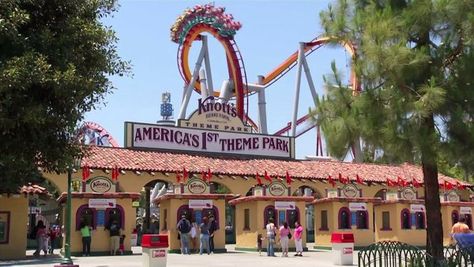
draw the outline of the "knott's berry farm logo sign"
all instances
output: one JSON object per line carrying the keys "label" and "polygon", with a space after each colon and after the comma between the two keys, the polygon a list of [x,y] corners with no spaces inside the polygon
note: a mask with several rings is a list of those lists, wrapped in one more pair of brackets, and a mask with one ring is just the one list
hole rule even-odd
{"label": "knott's berry farm logo sign", "polygon": [[125,147],[132,148],[137,148],[154,149],[162,151],[183,151],[201,153],[243,155],[257,157],[294,158],[294,138],[289,137],[258,134],[253,134],[197,129],[130,122],[125,122],[126,134],[126,138]]}
{"label": "knott's berry farm logo sign", "polygon": [[178,120],[178,127],[193,128],[215,130],[221,131],[236,132],[251,133],[253,128],[247,125],[238,117],[236,108],[232,104],[216,102],[214,96],[210,96],[203,100],[201,99],[198,100],[198,109],[186,120]]}
{"label": "knott's berry farm logo sign", "polygon": [[111,180],[109,178],[101,176],[100,176],[92,178],[88,181],[88,185],[86,187],[86,192],[90,192],[103,193],[111,191],[115,186]]}
{"label": "knott's berry farm logo sign", "polygon": [[401,191],[401,198],[407,200],[412,200],[416,199],[416,191],[413,189],[409,188],[405,188],[405,189]]}
{"label": "knott's berry farm logo sign", "polygon": [[274,182],[268,186],[269,191],[270,195],[277,196],[281,196],[285,195],[286,192],[287,194],[287,187],[282,183],[278,182]]}
{"label": "knott's berry farm logo sign", "polygon": [[193,194],[201,194],[206,192],[208,188],[208,185],[203,181],[199,179],[190,179],[188,182],[187,187],[188,191]]}
{"label": "knott's berry farm logo sign", "polygon": [[342,192],[345,197],[351,198],[358,197],[359,195],[359,190],[356,185],[351,184],[347,184],[342,188]]}

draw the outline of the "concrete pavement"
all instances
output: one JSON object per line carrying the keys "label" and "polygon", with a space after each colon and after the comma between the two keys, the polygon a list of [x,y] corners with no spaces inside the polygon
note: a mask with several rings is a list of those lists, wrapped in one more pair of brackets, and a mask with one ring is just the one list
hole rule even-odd
{"label": "concrete pavement", "polygon": [[[273,267],[286,267],[290,265],[301,266],[334,267],[331,251],[320,251],[312,250],[305,252],[303,257],[294,257],[291,252],[288,258],[279,257],[282,253],[276,253],[278,257],[268,257],[263,252],[261,257],[257,252],[240,252],[234,251],[232,246],[228,246],[228,253],[221,254],[201,255],[196,254],[190,255],[167,254],[167,266],[172,267],[188,267],[197,266],[220,267],[240,267],[244,266]],[[75,257],[73,257],[74,263],[82,267],[142,267],[141,247],[133,247],[134,255],[120,256]],[[36,258],[32,256],[33,251],[27,251],[27,259],[19,261],[14,261],[0,262],[0,266],[51,267],[60,262],[61,258],[59,255],[54,255]],[[356,253],[354,253],[354,263],[357,263]]]}

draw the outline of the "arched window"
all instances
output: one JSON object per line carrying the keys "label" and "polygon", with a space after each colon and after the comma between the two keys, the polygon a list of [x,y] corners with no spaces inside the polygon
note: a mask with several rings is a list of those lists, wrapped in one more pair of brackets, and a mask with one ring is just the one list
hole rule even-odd
{"label": "arched window", "polygon": [[287,210],[286,214],[287,222],[290,228],[295,228],[295,223],[297,222],[301,223],[300,218],[300,213],[298,208],[296,206],[296,209],[291,210]]}
{"label": "arched window", "polygon": [[76,230],[80,230],[81,224],[83,222],[85,222],[94,229],[96,229],[96,210],[88,207],[88,203],[80,206],[77,210],[76,215]]}
{"label": "arched window", "polygon": [[407,209],[403,209],[401,212],[401,229],[411,229],[410,214],[409,210]]}
{"label": "arched window", "polygon": [[351,214],[348,208],[347,207],[343,207],[339,209],[338,220],[339,229],[351,229],[351,217],[350,219]]}
{"label": "arched window", "polygon": [[116,208],[110,208],[106,209],[105,214],[105,225],[107,229],[111,225],[113,221],[117,221],[121,229],[124,229],[125,223],[125,213],[123,207],[119,205],[116,205]]}
{"label": "arched window", "polygon": [[470,214],[464,214],[464,216],[466,220],[466,224],[468,225],[469,229],[473,230],[472,229],[472,215]]}
{"label": "arched window", "polygon": [[457,210],[453,210],[451,215],[452,221],[452,223],[453,225],[459,221],[459,214]]}
{"label": "arched window", "polygon": [[274,222],[275,225],[278,225],[277,218],[278,220],[275,208],[273,205],[268,205],[270,206],[265,207],[264,212],[264,223],[263,227],[265,228],[268,223],[269,219],[272,218]]}
{"label": "arched window", "polygon": [[415,212],[416,224],[416,229],[425,229],[425,217],[424,212]]}
{"label": "arched window", "polygon": [[368,212],[366,211],[357,211],[356,214],[356,219],[357,229],[368,229]]}
{"label": "arched window", "polygon": [[181,205],[178,209],[176,216],[177,216],[177,220],[175,221],[179,222],[180,218],[181,220],[182,215],[185,215],[187,220],[192,221],[193,217],[193,209],[189,208],[189,206],[187,205]]}

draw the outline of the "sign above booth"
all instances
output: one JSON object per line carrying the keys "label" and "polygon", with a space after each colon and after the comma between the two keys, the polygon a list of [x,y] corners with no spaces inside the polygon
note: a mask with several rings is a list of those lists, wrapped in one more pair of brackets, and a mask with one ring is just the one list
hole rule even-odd
{"label": "sign above booth", "polygon": [[223,132],[212,130],[197,129],[141,123],[129,122],[125,122],[125,147],[130,148],[136,148],[155,149],[163,151],[185,151],[189,152],[240,155],[259,157],[294,158],[295,154],[294,147],[294,138],[289,137],[268,135],[230,132]]}
{"label": "sign above booth", "polygon": [[425,212],[425,206],[422,204],[411,204],[410,207],[410,211],[413,212]]}
{"label": "sign above booth", "polygon": [[467,214],[472,215],[472,207],[460,207],[460,214]]}
{"label": "sign above booth", "polygon": [[275,201],[275,209],[278,210],[292,210],[296,209],[296,205],[294,201],[293,202],[285,201]]}
{"label": "sign above booth", "polygon": [[349,210],[352,211],[367,211],[367,203],[359,202],[352,202],[350,203],[349,204]]}
{"label": "sign above booth", "polygon": [[417,194],[415,190],[411,188],[406,188],[402,190],[400,194],[402,199],[409,200],[413,200],[417,198]]}
{"label": "sign above booth", "polygon": [[360,197],[360,191],[358,187],[356,185],[352,184],[345,184],[342,189],[342,193],[344,197],[351,198]]}
{"label": "sign above booth", "polygon": [[115,192],[115,185],[109,178],[102,176],[97,176],[87,181],[86,190],[84,191],[88,192],[101,193],[111,192]]}
{"label": "sign above booth", "polygon": [[287,192],[287,188],[283,183],[279,182],[273,182],[268,186],[268,190],[270,194],[270,195],[275,196],[284,196]]}
{"label": "sign above booth", "polygon": [[193,128],[222,131],[233,132],[252,133],[252,127],[245,124],[237,115],[237,111],[235,107],[228,103],[223,103],[217,102],[213,96],[210,96],[203,100],[201,99],[198,100],[198,109],[190,115],[189,119],[182,119],[178,121],[178,127]]}
{"label": "sign above booth", "polygon": [[185,193],[198,194],[210,193],[210,189],[208,184],[202,180],[197,178],[192,178],[190,179],[189,179],[187,184],[185,187]]}
{"label": "sign above booth", "polygon": [[88,203],[88,207],[91,208],[101,209],[114,208],[116,207],[116,199],[89,199]]}
{"label": "sign above booth", "polygon": [[190,199],[188,204],[189,208],[194,209],[208,209],[213,208],[213,201],[211,200],[203,200],[197,199],[199,200],[191,199]]}

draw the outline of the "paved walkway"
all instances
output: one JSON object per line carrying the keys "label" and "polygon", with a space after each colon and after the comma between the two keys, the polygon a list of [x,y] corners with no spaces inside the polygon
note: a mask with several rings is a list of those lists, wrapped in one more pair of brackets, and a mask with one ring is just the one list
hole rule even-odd
{"label": "paved walkway", "polygon": [[[277,253],[277,257],[266,257],[263,252],[261,257],[257,252],[235,252],[232,247],[228,247],[229,252],[224,254],[200,255],[195,254],[189,255],[167,254],[167,266],[172,267],[191,267],[195,266],[218,267],[240,267],[244,266],[273,267],[286,267],[290,265],[299,266],[332,267],[337,265],[333,264],[332,256],[330,251],[318,251],[314,250],[304,253],[304,257],[294,257],[292,253],[288,258],[278,257],[281,253]],[[81,267],[142,267],[141,247],[135,247],[133,250],[135,254],[126,256],[109,256],[87,257],[73,257],[73,261]],[[59,255],[54,255],[36,258],[31,256],[33,251],[27,251],[27,259],[18,261],[0,261],[0,266],[51,267],[60,262],[61,258]],[[356,254],[354,254],[354,263],[356,263]]]}

